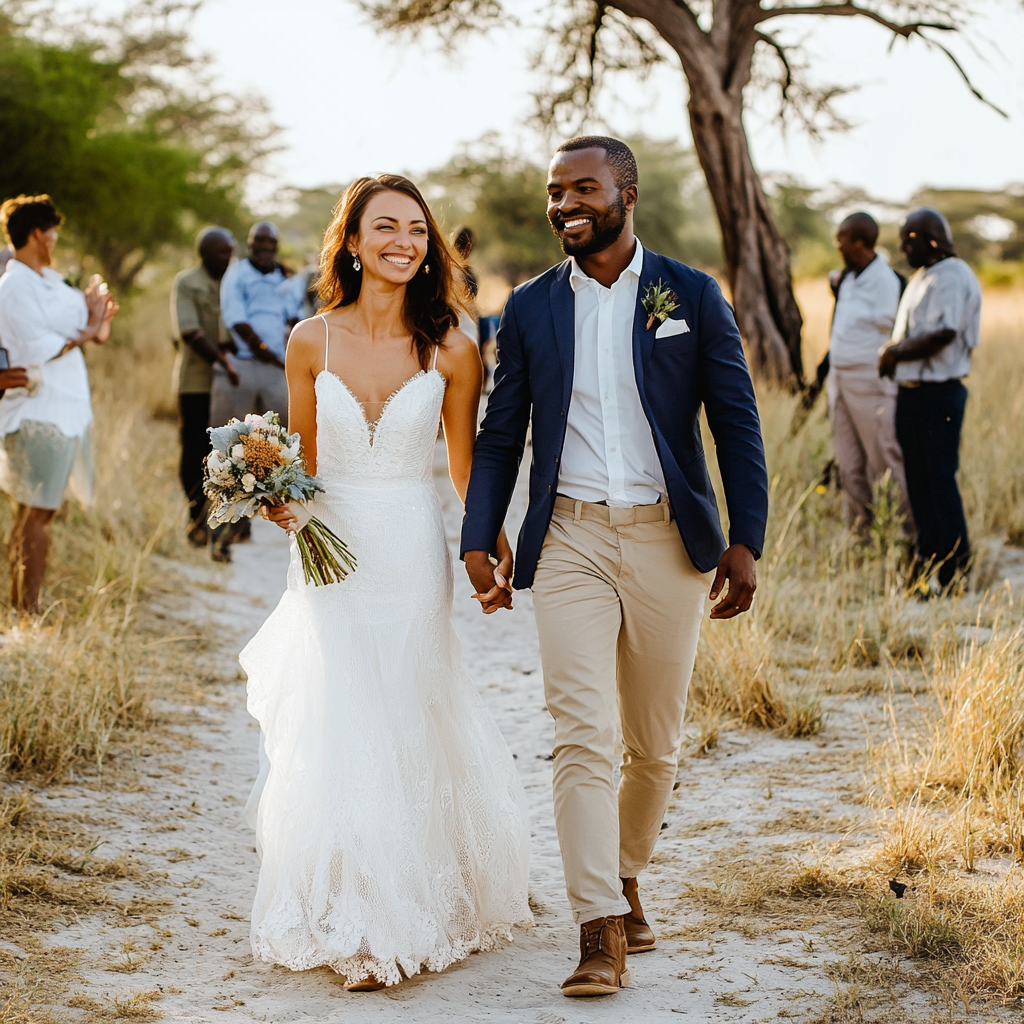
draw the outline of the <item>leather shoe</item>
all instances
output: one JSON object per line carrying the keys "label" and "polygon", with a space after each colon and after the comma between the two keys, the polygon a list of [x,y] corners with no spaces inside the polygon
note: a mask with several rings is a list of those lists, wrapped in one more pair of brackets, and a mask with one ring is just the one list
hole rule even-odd
{"label": "leather shoe", "polygon": [[628,987],[630,980],[626,962],[626,943],[622,918],[618,916],[609,916],[582,923],[580,935],[581,959],[578,968],[561,986],[563,994],[570,997],[589,997],[613,994],[623,987]]}
{"label": "leather shoe", "polygon": [[656,937],[647,922],[639,899],[637,878],[622,879],[623,893],[630,905],[631,912],[623,916],[623,922],[628,954],[634,954],[654,949],[656,945]]}

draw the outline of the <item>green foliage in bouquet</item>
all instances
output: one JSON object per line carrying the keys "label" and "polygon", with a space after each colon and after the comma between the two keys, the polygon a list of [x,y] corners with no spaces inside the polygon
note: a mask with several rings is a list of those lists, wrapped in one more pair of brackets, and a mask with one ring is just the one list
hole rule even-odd
{"label": "green foliage in bouquet", "polygon": [[[213,449],[207,459],[203,491],[210,500],[210,525],[236,522],[242,518],[251,518],[263,504],[280,505],[293,501],[307,501],[324,488],[317,479],[306,471],[302,455],[300,434],[288,434],[276,413],[269,411],[262,415],[250,414],[242,421],[234,419],[224,426],[208,429]],[[341,581],[356,567],[356,561],[343,541],[321,521],[314,517],[295,535],[306,581],[318,586]]]}

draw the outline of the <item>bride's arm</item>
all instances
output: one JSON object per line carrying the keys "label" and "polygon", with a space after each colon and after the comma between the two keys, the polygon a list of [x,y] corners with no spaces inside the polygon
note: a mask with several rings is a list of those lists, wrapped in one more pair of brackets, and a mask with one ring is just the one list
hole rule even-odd
{"label": "bride's arm", "polygon": [[288,432],[300,434],[306,470],[315,476],[317,464],[316,407],[315,383],[317,372],[323,365],[323,323],[316,319],[301,321],[292,331],[287,347],[285,364],[289,398],[288,419]]}
{"label": "bride's arm", "polygon": [[[469,482],[474,445],[477,429],[483,370],[478,348],[472,340],[460,331],[454,330],[448,333],[437,363],[447,381],[442,417],[451,480],[460,499],[464,504]],[[503,528],[497,542],[498,565],[495,569],[495,587],[488,592],[476,595],[487,612],[501,607],[511,607],[511,579],[513,564],[512,552]]]}
{"label": "bride's arm", "polygon": [[[287,418],[289,432],[300,434],[305,465],[308,472],[315,475],[317,464],[316,409],[315,384],[317,369],[323,365],[323,340],[322,321],[305,320],[295,326],[289,339],[286,356],[286,371],[289,399]],[[294,510],[289,505],[261,508],[262,515],[288,531],[300,530],[306,524],[299,521]]]}

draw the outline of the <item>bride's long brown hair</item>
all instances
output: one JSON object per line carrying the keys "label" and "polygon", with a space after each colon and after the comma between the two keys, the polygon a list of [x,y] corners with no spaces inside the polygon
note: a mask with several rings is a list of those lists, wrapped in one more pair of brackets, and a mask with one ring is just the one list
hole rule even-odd
{"label": "bride's long brown hair", "polygon": [[384,174],[374,177],[361,177],[351,184],[334,208],[319,259],[319,276],[318,294],[326,311],[353,304],[359,297],[363,273],[354,268],[352,256],[348,249],[349,239],[358,234],[362,216],[370,200],[377,195],[388,191],[401,193],[413,199],[421,208],[427,225],[427,252],[422,265],[406,286],[404,318],[412,337],[421,366],[428,366],[433,348],[441,345],[449,330],[458,326],[460,302],[453,271],[459,262],[438,226],[418,187],[410,180],[400,175]]}

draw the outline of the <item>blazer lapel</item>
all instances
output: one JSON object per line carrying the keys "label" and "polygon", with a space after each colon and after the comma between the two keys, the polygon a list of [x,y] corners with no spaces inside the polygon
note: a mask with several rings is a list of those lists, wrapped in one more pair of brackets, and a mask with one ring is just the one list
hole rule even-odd
{"label": "blazer lapel", "polygon": [[571,393],[574,371],[575,337],[575,298],[570,281],[570,264],[567,260],[559,269],[552,282],[550,290],[550,303],[555,335],[556,345],[563,375],[563,387],[562,408],[567,411]]}
{"label": "blazer lapel", "polygon": [[648,288],[654,281],[659,269],[657,255],[645,248],[642,268],[638,284],[637,297],[633,323],[633,357],[635,376],[642,403],[646,405],[646,398],[644,384],[644,372],[653,351],[655,336],[655,329],[647,330],[646,326],[648,315],[643,306],[643,297]]}

